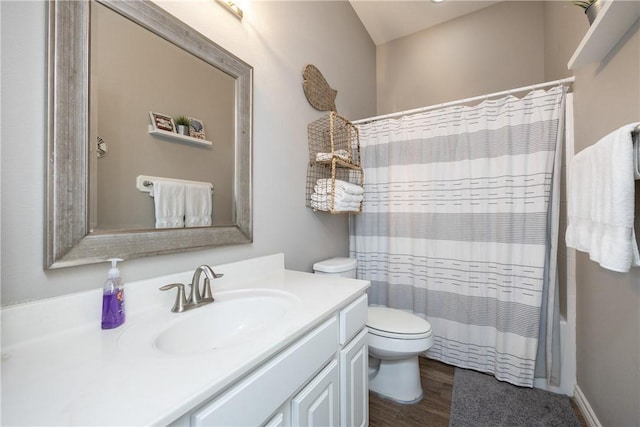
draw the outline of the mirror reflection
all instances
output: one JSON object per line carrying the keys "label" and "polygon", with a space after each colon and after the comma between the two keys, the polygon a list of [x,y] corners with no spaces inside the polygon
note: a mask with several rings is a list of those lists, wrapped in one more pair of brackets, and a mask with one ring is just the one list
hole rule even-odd
{"label": "mirror reflection", "polygon": [[[91,1],[90,38],[89,212],[91,232],[213,225],[233,225],[235,79],[207,63],[103,5]],[[187,186],[186,199],[182,192],[174,192],[149,185],[141,190],[136,185],[136,178],[141,175],[162,178],[211,184],[210,200]],[[153,118],[150,111],[173,119],[165,129],[177,136],[177,117],[184,116],[202,129],[191,127],[191,138],[176,138],[164,132],[150,133]],[[186,219],[183,223],[163,220],[165,216],[181,214],[186,208]],[[212,218],[207,222],[188,220],[195,209],[200,217]]]}

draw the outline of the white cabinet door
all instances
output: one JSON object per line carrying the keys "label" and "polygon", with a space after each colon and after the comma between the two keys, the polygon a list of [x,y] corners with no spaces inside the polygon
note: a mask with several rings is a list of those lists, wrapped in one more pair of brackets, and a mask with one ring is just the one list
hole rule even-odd
{"label": "white cabinet door", "polygon": [[298,426],[337,427],[339,424],[339,370],[337,361],[333,360],[297,395],[293,399],[291,403],[292,409],[292,425]]}
{"label": "white cabinet door", "polygon": [[340,381],[341,387],[340,394],[341,416],[340,425],[346,427],[364,427],[368,425],[368,361],[367,330],[364,329],[346,346],[340,351]]}

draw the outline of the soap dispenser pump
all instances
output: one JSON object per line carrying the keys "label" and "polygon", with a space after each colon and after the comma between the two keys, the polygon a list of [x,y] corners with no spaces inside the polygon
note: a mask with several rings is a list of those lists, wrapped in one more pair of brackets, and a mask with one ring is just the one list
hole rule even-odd
{"label": "soap dispenser pump", "polygon": [[102,329],[113,329],[123,324],[125,320],[124,294],[123,283],[121,278],[119,269],[117,267],[117,262],[124,260],[117,258],[113,258],[108,260],[112,264],[109,270],[107,279],[104,284],[103,291],[102,320]]}

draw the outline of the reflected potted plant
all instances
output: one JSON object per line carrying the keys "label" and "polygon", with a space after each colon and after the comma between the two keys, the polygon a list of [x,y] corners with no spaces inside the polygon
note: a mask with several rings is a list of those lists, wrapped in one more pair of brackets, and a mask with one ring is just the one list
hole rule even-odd
{"label": "reflected potted plant", "polygon": [[572,1],[571,3],[579,7],[583,8],[585,13],[587,16],[590,26],[594,22],[597,16],[602,8],[604,4],[604,0],[585,0],[583,1]]}
{"label": "reflected potted plant", "polygon": [[179,115],[175,120],[176,127],[177,129],[177,133],[184,135],[189,136],[189,131],[190,119],[183,115]]}

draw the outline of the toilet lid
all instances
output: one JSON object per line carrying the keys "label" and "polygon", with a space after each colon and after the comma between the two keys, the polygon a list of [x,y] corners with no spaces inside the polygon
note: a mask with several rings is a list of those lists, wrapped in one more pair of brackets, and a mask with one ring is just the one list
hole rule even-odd
{"label": "toilet lid", "polygon": [[357,265],[357,260],[351,258],[338,257],[316,262],[313,266],[313,270],[316,271],[326,273],[341,273],[346,272],[350,270],[354,270]]}
{"label": "toilet lid", "polygon": [[366,324],[368,328],[380,331],[395,334],[426,334],[431,332],[431,325],[424,319],[414,314],[397,309],[382,307],[368,307],[368,318]]}

